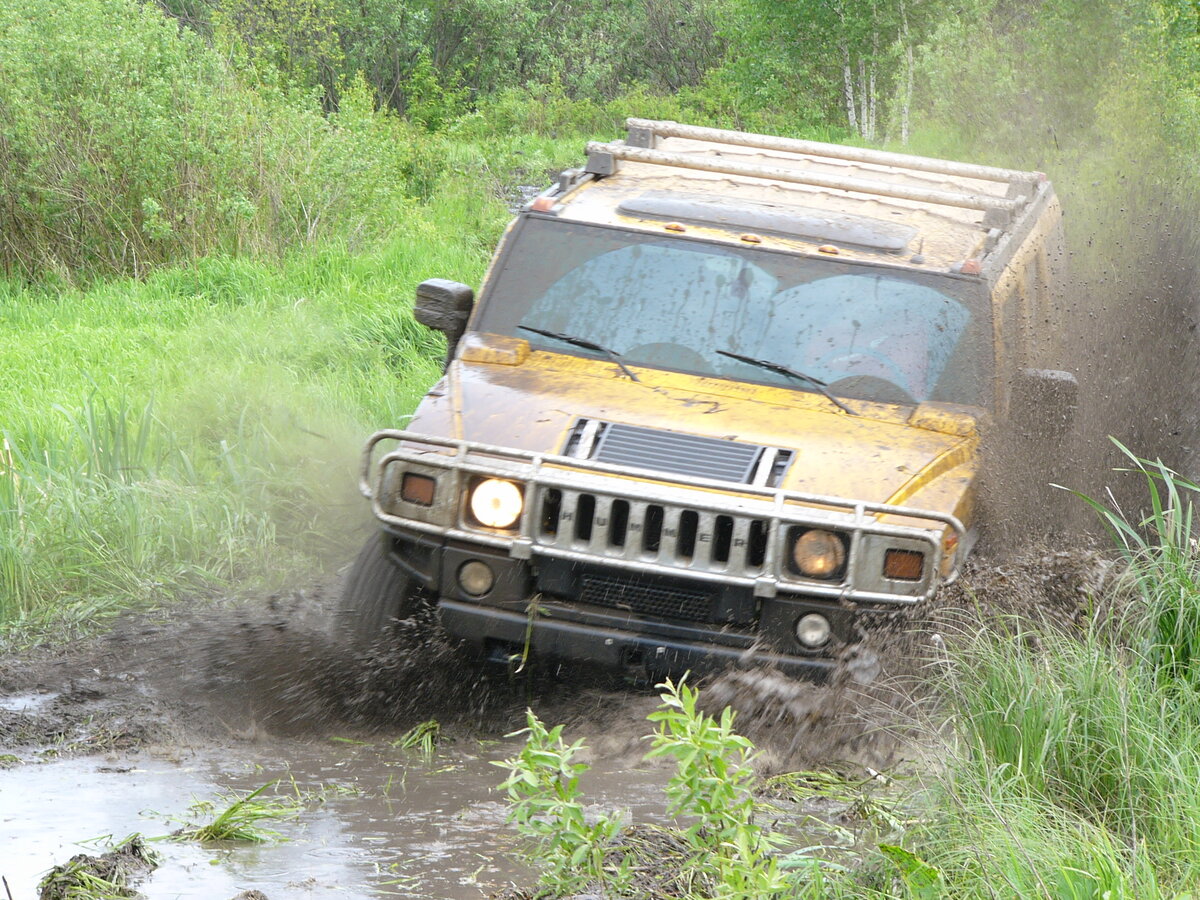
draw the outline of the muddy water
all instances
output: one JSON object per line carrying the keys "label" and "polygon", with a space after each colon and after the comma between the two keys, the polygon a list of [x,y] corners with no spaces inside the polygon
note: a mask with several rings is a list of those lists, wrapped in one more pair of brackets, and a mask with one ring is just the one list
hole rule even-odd
{"label": "muddy water", "polygon": [[[46,870],[80,852],[99,852],[80,843],[110,835],[118,840],[133,832],[160,838],[179,828],[196,799],[217,800],[226,790],[248,791],[280,778],[280,794],[301,794],[300,812],[295,820],[266,823],[284,838],[257,845],[209,845],[154,841],[163,862],[140,888],[148,898],[202,897],[223,899],[254,887],[273,900],[286,897],[434,897],[461,900],[485,897],[509,883],[531,884],[530,873],[516,861],[514,831],[503,823],[505,808],[495,786],[504,773],[490,763],[512,754],[513,742],[458,742],[429,761],[387,743],[354,744],[328,739],[311,742],[245,744],[216,750],[33,762],[0,773],[0,870],[17,900],[36,896],[36,884]],[[599,760],[584,780],[584,790],[599,808],[626,808],[635,822],[660,819],[663,772],[644,768],[627,769],[622,762]]]}

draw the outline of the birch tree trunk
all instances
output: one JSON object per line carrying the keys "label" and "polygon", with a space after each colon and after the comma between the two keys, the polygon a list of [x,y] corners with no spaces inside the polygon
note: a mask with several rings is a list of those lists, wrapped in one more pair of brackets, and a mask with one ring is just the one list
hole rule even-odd
{"label": "birch tree trunk", "polygon": [[902,144],[907,144],[909,137],[909,120],[914,81],[914,66],[912,42],[910,36],[908,20],[904,0],[900,0],[899,7],[902,29],[901,33],[905,52],[903,83],[901,95],[900,127]]}
{"label": "birch tree trunk", "polygon": [[851,62],[848,45],[843,43],[841,47],[843,58],[844,96],[849,126],[853,132],[858,133],[859,131],[854,92]]}
{"label": "birch tree trunk", "polygon": [[860,56],[858,63],[858,83],[860,114],[859,119],[859,134],[865,137],[868,125],[868,97],[866,67],[866,60]]}

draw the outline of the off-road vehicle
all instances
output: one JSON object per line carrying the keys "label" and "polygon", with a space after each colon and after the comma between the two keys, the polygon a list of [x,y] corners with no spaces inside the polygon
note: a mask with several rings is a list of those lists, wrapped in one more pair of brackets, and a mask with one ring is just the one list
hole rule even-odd
{"label": "off-road vehicle", "polygon": [[961,566],[975,539],[981,434],[989,421],[1003,434],[1061,433],[1073,410],[1075,381],[1050,355],[1061,248],[1060,209],[1044,174],[655,121],[631,120],[626,141],[588,144],[586,167],[569,171],[522,209],[504,235],[476,301],[469,286],[434,278],[417,287],[416,318],[449,338],[447,369],[404,430],[380,430],[366,444],[361,485],[380,525],[347,578],[342,611],[360,642],[374,640],[390,621],[432,603],[449,634],[498,657],[529,654],[661,671],[704,670],[747,659],[792,671],[829,669],[880,620],[930,598]]}

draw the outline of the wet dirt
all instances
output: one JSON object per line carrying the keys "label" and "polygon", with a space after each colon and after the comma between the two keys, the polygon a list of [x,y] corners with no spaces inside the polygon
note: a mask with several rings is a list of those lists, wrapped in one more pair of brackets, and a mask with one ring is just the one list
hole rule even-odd
{"label": "wet dirt", "polygon": [[[524,709],[532,704],[547,721],[569,721],[592,736],[594,768],[584,782],[591,803],[661,818],[663,770],[640,764],[646,724],[637,710],[652,708],[653,699],[550,670],[510,677],[462,657],[428,622],[399,624],[391,642],[363,658],[348,657],[330,627],[329,591],[319,587],[284,597],[127,616],[109,633],[67,648],[40,650],[0,659],[0,872],[18,897],[32,897],[42,874],[80,852],[78,842],[136,833],[163,838],[180,825],[198,798],[227,805],[229,790],[247,792],[276,781],[270,792],[302,797],[296,820],[269,824],[287,839],[249,847],[154,843],[164,862],[138,889],[149,897],[226,896],[254,887],[270,897],[323,895],[470,898],[488,896],[511,881],[532,879],[517,862],[497,785],[505,775],[493,763],[512,755],[519,741],[505,736],[524,725]],[[440,741],[431,759],[398,744],[408,728],[430,718],[440,722]]]}
{"label": "wet dirt", "polygon": [[[548,723],[566,723],[568,736],[588,740],[586,795],[600,807],[630,810],[630,822],[662,821],[666,770],[642,762],[656,696],[651,686],[557,666],[513,674],[467,659],[429,621],[402,623],[377,651],[356,659],[345,654],[329,625],[334,584],[262,600],[187,606],[124,618],[107,634],[65,648],[37,650],[0,659],[0,870],[17,898],[34,896],[40,875],[81,851],[78,842],[109,835],[115,842],[134,832],[161,838],[180,826],[192,803],[279,782],[272,791],[299,797],[297,818],[272,824],[287,840],[247,846],[154,842],[163,864],[138,887],[147,897],[228,896],[253,887],[270,897],[324,896],[488,897],[508,885],[529,887],[532,875],[519,863],[497,785],[504,775],[493,763],[511,755],[528,706]],[[920,616],[896,619],[822,686],[760,670],[735,670],[703,684],[703,701],[713,711],[728,704],[738,711],[738,725],[762,750],[757,765],[764,774],[831,765],[848,772],[889,769],[921,755],[913,743],[918,712],[933,696],[927,667],[952,632],[988,616],[1019,615],[1068,627],[1095,612],[1093,599],[1112,567],[1098,552],[1042,550],[1010,560],[975,563]],[[398,745],[408,728],[436,718],[442,737],[432,759]]]}

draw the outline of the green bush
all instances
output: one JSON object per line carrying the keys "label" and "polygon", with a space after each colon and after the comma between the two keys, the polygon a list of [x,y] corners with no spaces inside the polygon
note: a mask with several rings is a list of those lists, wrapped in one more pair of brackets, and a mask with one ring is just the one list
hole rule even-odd
{"label": "green bush", "polygon": [[371,90],[360,81],[347,84],[338,112],[327,117],[313,98],[264,85],[251,89],[224,58],[157,8],[130,0],[70,0],[66,5],[40,0],[0,0],[0,28],[6,35],[0,53],[0,155],[0,268],[31,277],[53,272],[64,282],[110,273],[142,274],[161,263],[194,259],[213,252],[281,254],[294,247],[341,241],[354,249],[374,245],[411,214],[409,181],[420,168],[421,131],[374,109]]}

